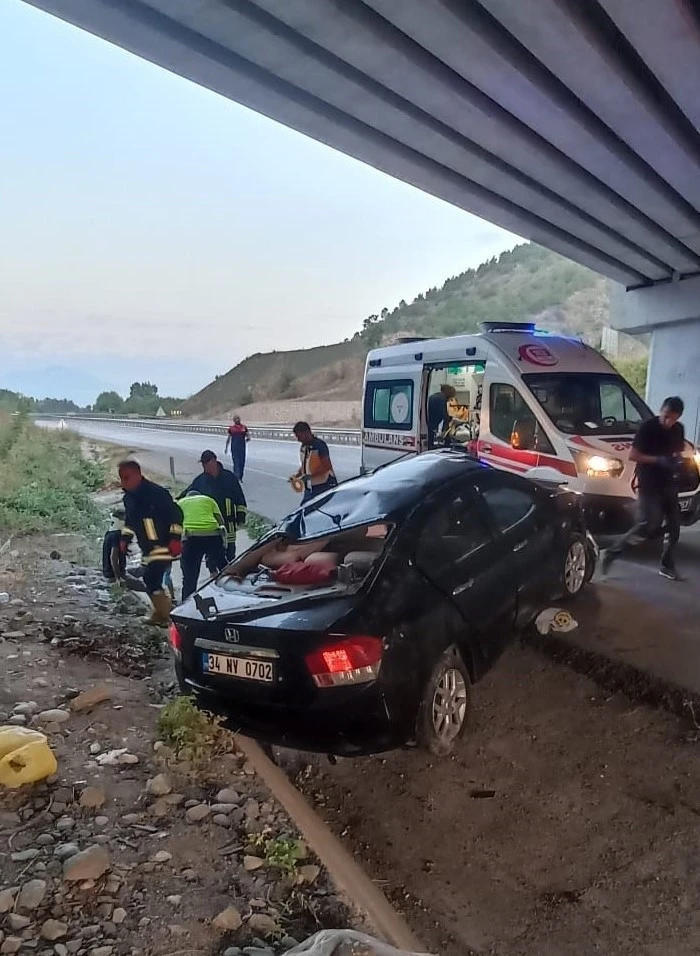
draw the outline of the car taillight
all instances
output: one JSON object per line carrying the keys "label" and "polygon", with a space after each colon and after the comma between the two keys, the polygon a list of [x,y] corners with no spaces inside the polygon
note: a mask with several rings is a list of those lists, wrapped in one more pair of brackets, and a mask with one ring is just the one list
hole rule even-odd
{"label": "car taillight", "polygon": [[331,642],[306,656],[306,664],[317,686],[322,687],[341,686],[369,682],[377,678],[383,651],[382,639],[374,636],[358,635],[343,636],[330,634]]}
{"label": "car taillight", "polygon": [[181,653],[182,647],[182,637],[176,625],[171,622],[169,626],[168,634],[169,642],[173,650],[177,653]]}

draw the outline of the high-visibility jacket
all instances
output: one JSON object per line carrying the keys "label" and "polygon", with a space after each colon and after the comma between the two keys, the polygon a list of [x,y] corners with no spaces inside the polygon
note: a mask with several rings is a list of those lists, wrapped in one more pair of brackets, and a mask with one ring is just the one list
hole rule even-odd
{"label": "high-visibility jacket", "polygon": [[327,443],[314,435],[308,444],[302,444],[300,448],[301,474],[306,480],[307,486],[314,487],[324,485],[330,480],[335,478],[334,472]]}
{"label": "high-visibility jacket", "polygon": [[182,501],[189,491],[196,491],[213,499],[218,504],[220,512],[224,519],[227,536],[227,544],[233,544],[236,539],[236,528],[245,524],[247,512],[247,504],[240,482],[233,472],[225,468],[219,463],[218,475],[212,476],[204,472],[194,479],[188,489],[179,496],[178,500]]}
{"label": "high-visibility jacket", "polygon": [[196,495],[189,494],[178,502],[183,514],[183,528],[185,536],[206,536],[218,534],[222,526],[220,520],[220,510],[216,501],[211,497],[197,493]]}
{"label": "high-visibility jacket", "polygon": [[167,489],[144,478],[137,489],[124,493],[123,501],[125,510],[125,526],[122,530],[122,539],[129,543],[136,537],[145,564],[157,561],[171,561],[172,557],[169,547],[170,541],[180,541],[182,534],[182,510],[175,502]]}

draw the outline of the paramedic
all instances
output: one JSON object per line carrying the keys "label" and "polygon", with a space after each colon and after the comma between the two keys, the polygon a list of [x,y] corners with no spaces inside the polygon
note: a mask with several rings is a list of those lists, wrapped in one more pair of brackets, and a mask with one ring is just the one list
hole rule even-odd
{"label": "paramedic", "polygon": [[442,384],[438,392],[431,394],[428,399],[427,406],[428,438],[428,448],[435,447],[437,436],[446,429],[450,421],[448,402],[456,398],[456,390],[450,385]]}
{"label": "paramedic", "polygon": [[164,588],[164,573],[170,569],[173,560],[179,558],[181,553],[182,511],[172,498],[167,489],[144,478],[139,464],[131,459],[120,463],[118,468],[121,484],[124,491],[125,526],[122,530],[120,547],[124,555],[135,536],[141,551],[144,568],[143,580],[154,610],[146,623],[166,625],[173,602]]}
{"label": "paramedic", "polygon": [[679,420],[683,413],[684,404],[681,398],[674,396],[665,400],[658,416],[642,422],[635,437],[629,459],[635,462],[638,485],[637,519],[631,530],[616,540],[603,556],[602,569],[605,573],[617,557],[630,546],[653,536],[665,523],[665,530],[660,568],[660,574],[672,580],[679,580],[674,561],[674,552],[680,533],[680,518],[678,496],[678,474],[685,443],[684,429]]}
{"label": "paramedic", "polygon": [[[214,499],[224,520],[226,531],[226,557],[228,561],[234,561],[236,554],[236,530],[245,524],[247,513],[247,503],[240,482],[234,473],[223,467],[212,450],[205,450],[199,458],[203,471],[178,498],[182,500],[191,490]],[[207,566],[212,575],[218,569],[208,562]]]}
{"label": "paramedic", "polygon": [[207,559],[207,566],[211,573],[222,571],[227,564],[225,552],[226,527],[217,502],[212,498],[194,490],[189,492],[178,501],[183,514],[183,540],[181,561],[182,579],[182,599],[183,603],[196,590],[203,557]]}
{"label": "paramedic", "polygon": [[333,468],[327,443],[314,435],[309,424],[301,420],[294,425],[293,432],[300,445],[300,458],[301,462],[299,470],[293,475],[291,480],[300,479],[304,482],[305,488],[302,499],[302,505],[314,497],[337,486],[337,481]]}

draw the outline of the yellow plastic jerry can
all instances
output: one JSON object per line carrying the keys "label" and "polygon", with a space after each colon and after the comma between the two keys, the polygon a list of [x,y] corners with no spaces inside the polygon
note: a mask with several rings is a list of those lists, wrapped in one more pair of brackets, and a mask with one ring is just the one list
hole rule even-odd
{"label": "yellow plastic jerry can", "polygon": [[58,764],[44,734],[24,727],[4,725],[0,727],[0,786],[16,788],[28,783],[36,782],[56,773]]}

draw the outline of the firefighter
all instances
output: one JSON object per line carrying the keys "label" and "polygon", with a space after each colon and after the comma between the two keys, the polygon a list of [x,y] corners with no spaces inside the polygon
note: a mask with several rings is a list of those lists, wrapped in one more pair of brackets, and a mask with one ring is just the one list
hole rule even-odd
{"label": "firefighter", "polygon": [[[212,450],[205,450],[199,459],[203,470],[177,499],[182,500],[189,492],[194,491],[212,498],[218,505],[226,527],[226,558],[229,562],[234,560],[236,555],[236,530],[245,524],[247,512],[247,503],[240,482],[234,473],[223,467]],[[207,566],[212,575],[217,569],[207,559]]]}
{"label": "firefighter", "polygon": [[125,526],[122,530],[121,550],[125,553],[135,537],[142,554],[143,581],[153,607],[152,613],[146,618],[147,623],[161,625],[167,623],[172,605],[171,597],[164,588],[164,574],[171,569],[172,561],[181,556],[182,511],[172,498],[168,490],[143,477],[140,466],[136,461],[128,460],[120,463],[118,468],[120,480],[124,493]]}

